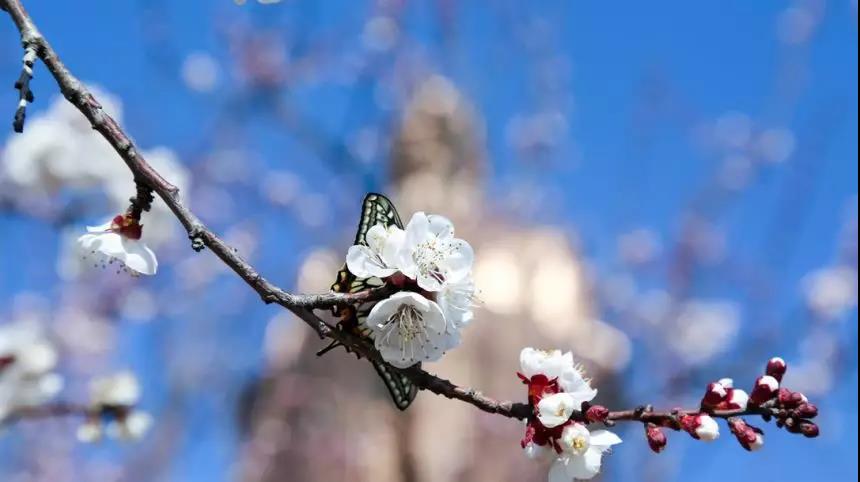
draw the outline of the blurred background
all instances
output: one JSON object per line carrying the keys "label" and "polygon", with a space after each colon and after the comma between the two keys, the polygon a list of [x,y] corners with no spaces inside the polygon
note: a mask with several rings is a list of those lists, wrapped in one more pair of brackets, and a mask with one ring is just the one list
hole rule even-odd
{"label": "blurred background", "polygon": [[[647,402],[663,407],[695,405],[706,383],[727,375],[747,389],[771,356],[782,355],[790,363],[786,384],[820,403],[822,437],[811,441],[768,427],[765,451],[747,454],[728,434],[709,446],[677,434],[659,457],[648,450],[639,425],[617,427],[624,441],[603,464],[605,481],[855,480],[857,476],[857,0],[754,2],[541,2],[424,0],[138,1],[24,2],[37,24],[72,71],[90,86],[197,214],[276,284],[302,292],[327,291],[351,241],[364,192],[387,192],[406,218],[416,209],[445,214],[476,249],[476,277],[483,301],[461,347],[427,369],[501,399],[525,398],[515,373],[522,346],[571,349],[599,388],[598,402],[620,409]],[[59,350],[64,400],[84,400],[89,378],[123,369],[134,370],[145,388],[141,406],[156,417],[152,431],[139,443],[78,444],[75,418],[19,422],[0,431],[0,481],[542,481],[547,469],[521,455],[522,424],[423,393],[405,414],[394,409],[370,365],[338,350],[317,359],[323,343],[285,311],[266,305],[208,252],[196,254],[177,223],[159,201],[144,219],[145,237],[162,262],[158,276],[137,278],[80,265],[73,242],[85,229],[123,210],[133,191],[132,178],[114,152],[62,98],[43,66],[37,63],[25,133],[11,132],[22,53],[17,32],[5,14],[0,21],[0,108],[11,124],[0,139],[0,326],[40,329]]]}

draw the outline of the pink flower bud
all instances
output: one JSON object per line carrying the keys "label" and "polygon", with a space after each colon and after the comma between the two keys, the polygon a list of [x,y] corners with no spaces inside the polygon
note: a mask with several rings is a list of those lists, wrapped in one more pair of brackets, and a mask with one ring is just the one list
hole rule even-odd
{"label": "pink flower bud", "polygon": [[779,381],[774,377],[770,375],[766,375],[758,378],[750,396],[750,401],[756,405],[760,405],[772,399],[777,395],[779,388]]}
{"label": "pink flower bud", "polygon": [[778,357],[772,357],[768,362],[766,369],[766,374],[774,378],[779,382],[781,382],[782,378],[785,373],[787,369],[787,364],[782,358]]}
{"label": "pink flower bud", "polygon": [[725,386],[718,382],[709,383],[701,402],[704,407],[715,407],[725,400],[728,394],[728,391]]}
{"label": "pink flower bud", "polygon": [[605,421],[609,414],[609,409],[603,406],[599,405],[593,405],[588,408],[586,412],[586,418],[589,422],[596,423]]}
{"label": "pink flower bud", "polygon": [[728,396],[723,408],[734,410],[745,410],[748,404],[749,398],[748,394],[744,390],[732,388],[728,390]]}
{"label": "pink flower bud", "polygon": [[748,424],[744,421],[740,419],[736,419],[729,423],[730,429],[744,449],[751,451],[758,450],[764,446],[763,432],[759,429]]}
{"label": "pink flower bud", "polygon": [[813,404],[809,403],[801,403],[796,410],[797,415],[802,418],[813,418],[818,415],[818,411],[817,407]]}
{"label": "pink flower bud", "polygon": [[786,408],[794,408],[804,402],[806,397],[802,394],[797,392],[793,392],[785,388],[780,388],[778,392],[778,400],[780,405]]}
{"label": "pink flower bud", "polygon": [[800,431],[805,437],[810,438],[814,438],[819,436],[819,427],[814,423],[806,421],[800,423]]}
{"label": "pink flower bud", "polygon": [[716,421],[708,415],[702,413],[693,415],[685,415],[681,417],[680,422],[683,429],[696,439],[706,441],[713,441],[719,437],[719,427]]}
{"label": "pink flower bud", "polygon": [[658,453],[662,452],[665,448],[667,444],[667,437],[663,431],[653,423],[648,423],[645,428],[647,441],[650,448],[653,452]]}

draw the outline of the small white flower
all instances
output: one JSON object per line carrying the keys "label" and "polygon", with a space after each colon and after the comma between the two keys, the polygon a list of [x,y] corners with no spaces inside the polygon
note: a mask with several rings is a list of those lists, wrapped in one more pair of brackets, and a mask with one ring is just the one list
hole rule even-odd
{"label": "small white flower", "polygon": [[130,372],[125,371],[112,376],[97,378],[90,383],[90,395],[91,401],[94,405],[103,406],[112,406],[131,407],[138,403],[141,392],[139,384],[136,377]]}
{"label": "small white flower", "polygon": [[383,278],[390,276],[398,271],[397,265],[398,257],[404,241],[405,235],[404,231],[394,226],[386,227],[378,223],[369,229],[366,236],[367,245],[353,245],[348,250],[346,261],[348,270],[357,277],[362,278],[378,277]]}
{"label": "small white flower", "polygon": [[76,432],[76,436],[79,441],[83,443],[92,443],[100,440],[103,432],[101,423],[97,420],[91,418],[79,426]]}
{"label": "small white flower", "polygon": [[153,424],[153,417],[148,413],[140,411],[133,411],[124,417],[108,424],[107,433],[112,437],[118,439],[131,441],[141,439]]}
{"label": "small white flower", "polygon": [[577,404],[577,400],[571,394],[563,392],[543,397],[537,406],[538,414],[538,418],[543,426],[547,428],[554,428],[567,422],[570,418],[574,410],[581,408],[581,402]]}
{"label": "small white flower", "polygon": [[411,218],[405,229],[405,237],[398,264],[401,272],[410,278],[415,279],[420,287],[429,291],[440,291],[445,282],[460,281],[471,275],[474,256],[471,246],[465,241],[454,237],[454,226],[448,219],[437,215],[427,215],[422,212],[417,212]]}
{"label": "small white flower", "polygon": [[598,390],[591,388],[588,380],[584,378],[582,369],[576,366],[571,352],[562,353],[559,349],[548,352],[528,347],[521,350],[520,359],[522,374],[529,378],[541,373],[551,380],[556,378],[562,390],[574,398],[576,409],[580,409],[583,402],[592,401],[595,397]]}
{"label": "small white flower", "polygon": [[86,256],[92,257],[97,266],[106,267],[110,264],[117,263],[119,267],[135,275],[139,274],[152,275],[156,273],[158,264],[154,253],[141,239],[142,226],[127,215],[120,215],[100,226],[86,228],[88,232],[77,240]]}
{"label": "small white flower", "polygon": [[613,446],[622,442],[616,434],[605,430],[599,430],[592,433],[582,424],[575,423],[565,428],[562,434],[561,443],[563,451],[553,464],[549,473],[549,482],[568,482],[572,480],[590,480],[600,472],[603,454]]}
{"label": "small white flower", "polygon": [[366,324],[372,330],[376,348],[387,362],[398,368],[406,368],[422,361],[434,361],[439,359],[445,351],[459,344],[459,331],[448,332],[444,315],[438,304],[412,292],[399,292],[377,303],[371,310],[366,320]]}

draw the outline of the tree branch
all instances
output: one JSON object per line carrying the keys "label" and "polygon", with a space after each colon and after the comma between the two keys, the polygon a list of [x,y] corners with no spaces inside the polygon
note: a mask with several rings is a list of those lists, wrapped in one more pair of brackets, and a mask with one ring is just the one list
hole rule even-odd
{"label": "tree branch", "polygon": [[[374,361],[384,361],[369,341],[329,325],[315,314],[314,310],[378,300],[388,296],[396,289],[388,285],[352,294],[332,293],[305,295],[291,294],[271,283],[191,212],[181,200],[179,190],[151,167],[115,120],[104,112],[101,105],[86,88],[67,68],[45,38],[41,35],[19,0],[0,0],[0,6],[9,13],[20,33],[22,44],[26,52],[35,51],[56,81],[65,98],[82,112],[92,125],[114,148],[134,175],[137,186],[136,201],[132,203],[134,208],[146,210],[152,191],[162,199],[185,228],[195,251],[207,247],[253,289],[257,292],[265,303],[277,303],[299,317],[322,337],[338,341],[359,355]],[[483,411],[517,419],[533,419],[535,409],[528,404],[492,399],[471,388],[461,387],[414,366],[400,371],[422,389],[470,404]],[[647,406],[631,410],[610,412],[603,420],[608,426],[619,421],[634,421],[679,429],[678,421],[680,417],[702,413],[702,409],[655,412]],[[19,418],[56,416],[81,413],[82,407],[61,404],[43,408],[24,409],[13,415]],[[767,419],[777,414],[776,408],[764,406],[738,410],[704,411],[714,417],[726,419],[746,415],[757,415]],[[587,422],[585,414],[576,412],[571,419]],[[135,206],[135,202],[147,204]]]}

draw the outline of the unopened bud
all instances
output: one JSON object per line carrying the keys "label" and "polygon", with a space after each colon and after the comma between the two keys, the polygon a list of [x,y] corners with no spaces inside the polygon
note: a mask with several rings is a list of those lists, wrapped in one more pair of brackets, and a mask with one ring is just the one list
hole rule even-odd
{"label": "unopened bud", "polygon": [[599,405],[593,405],[588,408],[586,412],[586,418],[588,421],[593,423],[604,422],[607,418],[609,414],[609,409],[603,406]]}
{"label": "unopened bud", "polygon": [[696,439],[706,441],[713,441],[719,437],[719,427],[716,421],[708,415],[702,414],[696,414],[694,415],[686,415],[681,417],[680,422],[683,429]]}
{"label": "unopened bud", "polygon": [[647,441],[650,448],[653,452],[658,453],[662,452],[665,448],[667,444],[667,438],[664,432],[659,427],[652,423],[648,423],[645,427]]}
{"label": "unopened bud", "polygon": [[702,405],[706,407],[715,407],[719,404],[724,401],[728,394],[728,391],[724,385],[719,382],[709,383],[702,400]]}
{"label": "unopened bud", "polygon": [[740,419],[736,419],[729,422],[730,429],[744,449],[751,451],[756,451],[763,447],[764,443],[763,432],[759,429],[746,423],[746,422]]}
{"label": "unopened bud", "polygon": [[818,411],[817,407],[813,404],[809,403],[801,403],[796,410],[796,414],[800,417],[805,418],[814,418],[818,415]]}
{"label": "unopened bud", "polygon": [[814,438],[819,436],[819,427],[815,423],[804,421],[799,424],[800,431],[805,437],[810,438]]}
{"label": "unopened bud", "polygon": [[780,405],[789,408],[793,408],[797,406],[802,402],[795,392],[793,392],[786,388],[780,388],[778,392],[778,400]]}
{"label": "unopened bud", "polygon": [[725,405],[723,408],[734,410],[745,410],[747,407],[749,399],[748,394],[744,390],[731,388],[729,391]]}
{"label": "unopened bud", "polygon": [[781,382],[783,376],[786,372],[787,368],[787,364],[782,358],[778,357],[772,357],[768,362],[766,369],[766,374],[774,378],[779,382]]}
{"label": "unopened bud", "polygon": [[777,394],[779,390],[779,381],[774,377],[770,375],[766,375],[758,378],[750,395],[750,401],[756,405],[760,405],[774,398]]}

